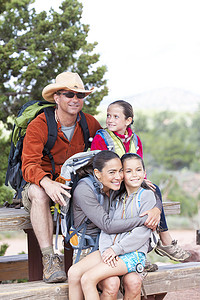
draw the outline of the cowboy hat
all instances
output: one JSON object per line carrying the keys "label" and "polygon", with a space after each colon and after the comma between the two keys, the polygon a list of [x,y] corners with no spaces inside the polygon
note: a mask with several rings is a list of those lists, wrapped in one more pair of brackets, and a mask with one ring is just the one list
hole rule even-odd
{"label": "cowboy hat", "polygon": [[93,87],[89,90],[85,90],[84,85],[78,73],[67,72],[63,72],[56,77],[55,83],[47,85],[43,90],[42,93],[43,98],[47,101],[50,102],[55,102],[53,97],[54,93],[60,90],[64,89],[73,91],[79,93],[85,93],[87,97],[90,93],[92,93],[94,89],[94,87]]}

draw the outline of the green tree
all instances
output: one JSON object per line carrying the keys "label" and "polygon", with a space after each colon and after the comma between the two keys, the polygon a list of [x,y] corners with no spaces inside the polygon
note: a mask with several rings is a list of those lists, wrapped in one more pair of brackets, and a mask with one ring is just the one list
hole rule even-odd
{"label": "green tree", "polygon": [[[22,104],[30,100],[42,100],[42,89],[48,84],[52,82],[59,73],[66,71],[78,72],[88,90],[94,85],[97,89],[92,95],[88,96],[84,106],[84,110],[92,114],[97,114],[97,108],[103,97],[107,95],[108,91],[104,77],[106,70],[106,66],[99,64],[100,55],[94,52],[97,42],[89,43],[87,41],[89,26],[81,23],[82,11],[82,4],[77,0],[66,0],[62,2],[58,12],[52,9],[37,13],[33,6],[34,0],[0,0],[0,36],[1,40],[0,45],[0,103],[1,107],[0,114],[0,119],[6,129],[11,129],[12,125],[12,119],[17,113]],[[12,197],[11,191],[3,186],[5,178],[9,149],[9,134],[7,134],[7,139],[0,138],[0,149],[2,149],[1,163],[0,190],[1,197],[0,204]]]}
{"label": "green tree", "polygon": [[177,118],[177,113],[167,112],[163,112],[157,113],[147,122],[152,125],[146,128],[145,126],[143,131],[141,126],[139,135],[142,140],[144,151],[144,155],[146,159],[147,157],[147,162],[154,166],[163,166],[168,169],[176,170],[185,167],[189,168],[193,164],[198,152],[197,144],[194,140],[194,131],[191,127],[191,119],[189,123],[186,116]]}
{"label": "green tree", "polygon": [[89,26],[81,23],[82,9],[82,4],[76,0],[66,0],[62,2],[58,12],[52,9],[49,12],[43,11],[37,14],[32,5],[33,0],[1,0],[0,37],[1,37],[0,50],[0,62],[1,66],[0,79],[0,102],[1,106],[0,115],[0,119],[5,124],[9,125],[8,116],[15,115],[21,105],[29,100],[36,99],[42,99],[41,95],[42,89],[54,79],[60,73],[64,71],[69,71],[78,72],[83,80],[85,85],[88,89],[93,85],[97,88],[95,93],[88,97],[85,106],[85,110],[93,115],[97,113],[97,107],[103,98],[108,92],[106,85],[106,80],[103,78],[107,67],[98,65],[100,56],[94,52],[97,42],[91,43],[86,42],[89,30]]}
{"label": "green tree", "polygon": [[177,176],[172,173],[161,172],[156,170],[149,176],[149,179],[160,187],[162,195],[163,201],[169,201],[180,202],[181,206],[181,215],[186,216],[192,217],[193,215],[197,214],[198,205],[198,199],[193,197],[192,195],[185,192],[182,187],[178,182],[176,177]]}
{"label": "green tree", "polygon": [[193,160],[190,166],[193,171],[199,172],[200,168],[200,120],[200,105],[199,108],[194,114],[192,119],[191,130],[191,137],[190,135],[191,144],[195,149],[193,156]]}

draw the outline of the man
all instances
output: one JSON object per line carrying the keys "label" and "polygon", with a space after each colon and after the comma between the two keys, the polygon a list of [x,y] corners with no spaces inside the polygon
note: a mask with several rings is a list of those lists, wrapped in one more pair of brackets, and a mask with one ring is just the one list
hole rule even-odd
{"label": "man", "polygon": [[[50,200],[61,205],[65,205],[63,194],[69,196],[68,188],[63,184],[53,180],[52,167],[50,160],[48,156],[43,157],[43,148],[47,141],[48,131],[45,115],[42,113],[29,124],[23,144],[22,163],[22,171],[24,179],[28,182],[25,187],[22,193],[22,200],[25,208],[30,211],[31,222],[43,256],[43,278],[45,282],[58,282],[66,280],[66,275],[61,266],[62,261],[58,255],[54,254],[53,245],[53,222],[50,210]],[[51,151],[55,164],[55,173],[59,175],[62,165],[66,159],[76,153],[84,151],[84,139],[82,130],[79,123],[81,117],[79,113],[83,106],[84,100],[94,89],[85,90],[83,82],[77,73],[65,72],[58,75],[55,83],[47,85],[43,90],[42,95],[45,100],[51,102],[55,102],[55,118],[57,122],[57,139],[54,146]],[[85,113],[85,115],[91,137],[94,137],[97,130],[101,128],[97,120],[92,116]]]}

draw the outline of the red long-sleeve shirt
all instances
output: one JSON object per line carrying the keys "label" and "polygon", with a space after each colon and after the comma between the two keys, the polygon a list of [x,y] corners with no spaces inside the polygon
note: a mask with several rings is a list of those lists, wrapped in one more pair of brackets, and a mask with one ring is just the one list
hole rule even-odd
{"label": "red long-sleeve shirt", "polygon": [[[96,134],[92,142],[91,146],[91,150],[108,150],[107,146],[103,138],[98,134]],[[137,154],[142,158],[143,158],[143,150],[142,143],[139,137],[137,135],[138,141],[138,145],[136,151]],[[123,142],[125,148],[127,153],[129,151],[130,141],[130,140],[127,142]],[[118,132],[114,132],[114,134],[118,136],[122,141],[125,140],[125,136],[117,133]],[[132,129],[128,130],[128,134],[131,135],[132,135]]]}

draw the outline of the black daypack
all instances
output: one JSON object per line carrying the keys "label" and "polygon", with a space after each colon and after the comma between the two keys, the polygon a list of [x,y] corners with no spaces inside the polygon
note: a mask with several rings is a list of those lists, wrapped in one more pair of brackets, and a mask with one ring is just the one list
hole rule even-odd
{"label": "black daypack", "polygon": [[[11,140],[11,145],[10,152],[8,160],[8,166],[6,176],[5,185],[10,185],[16,192],[13,199],[13,203],[18,204],[17,206],[22,206],[21,199],[21,194],[23,187],[26,182],[23,178],[21,168],[21,158],[23,146],[23,142],[27,127],[33,119],[39,115],[40,113],[44,112],[47,121],[48,131],[48,139],[46,144],[43,150],[43,156],[48,155],[50,159],[52,166],[52,174],[55,175],[55,165],[53,157],[51,154],[51,150],[53,147],[57,138],[57,124],[55,118],[55,103],[50,103],[46,101],[41,101],[33,100],[24,104],[21,108],[15,121],[13,128]],[[83,131],[85,147],[84,151],[86,151],[90,145],[90,135],[86,119],[84,114],[82,111],[80,112],[81,116],[80,125]]]}

